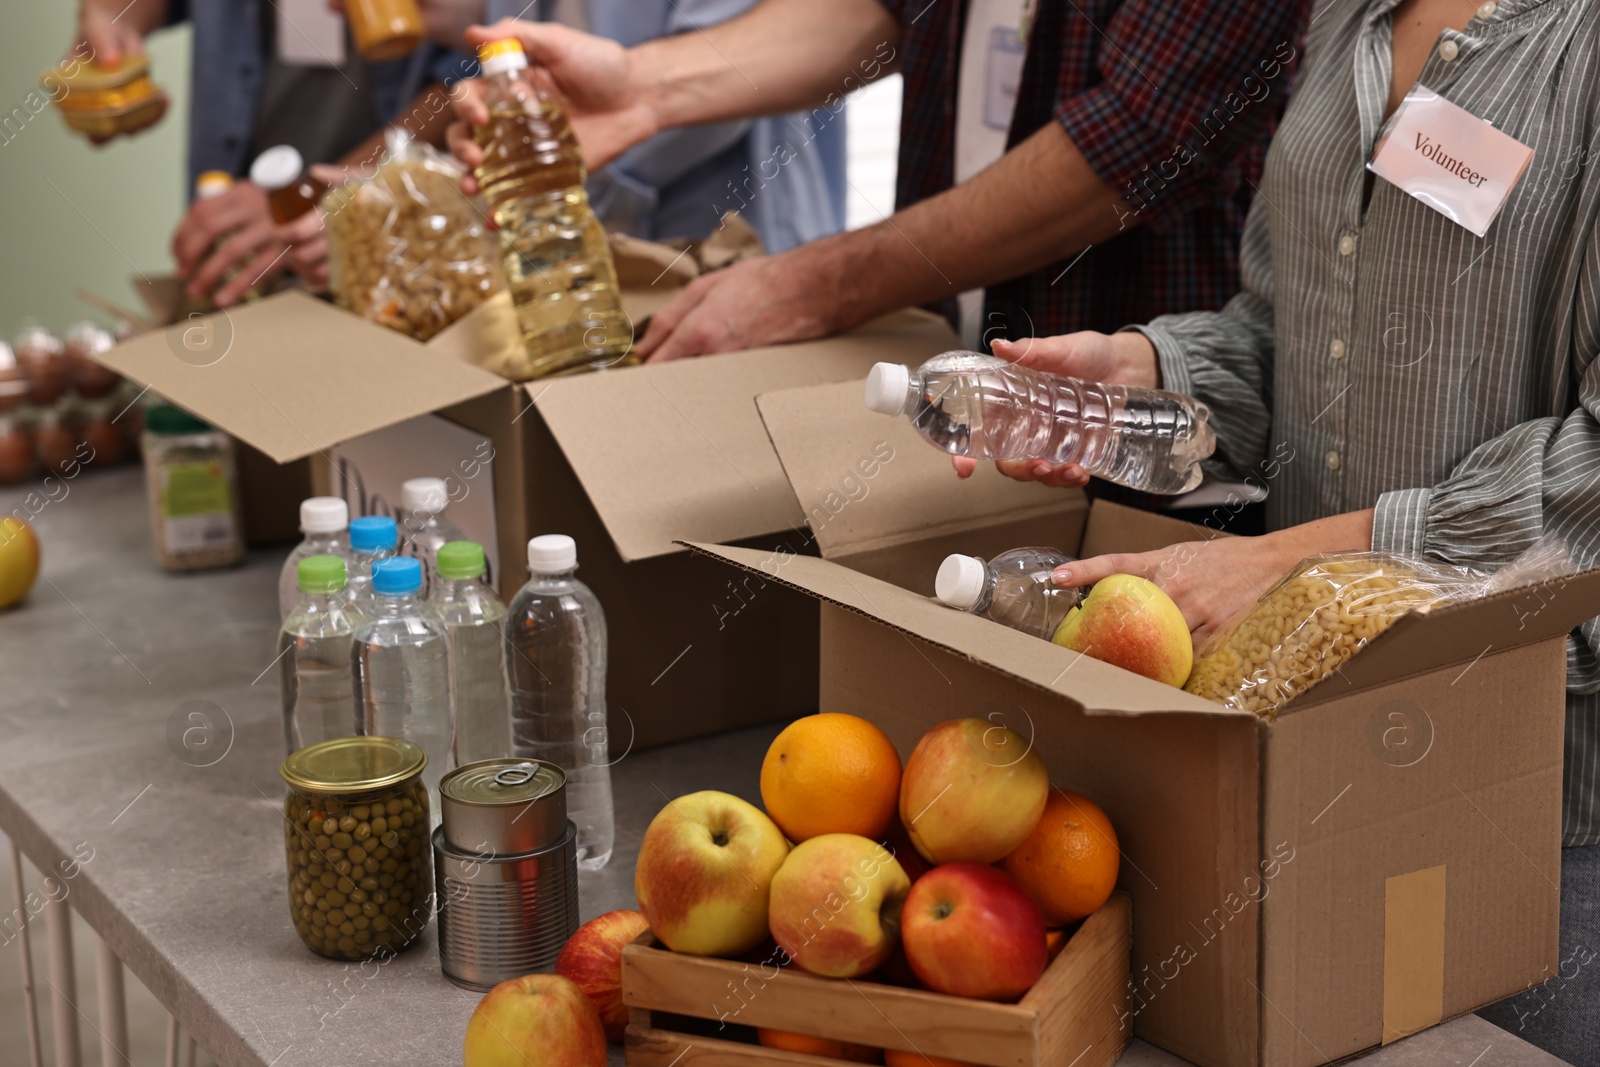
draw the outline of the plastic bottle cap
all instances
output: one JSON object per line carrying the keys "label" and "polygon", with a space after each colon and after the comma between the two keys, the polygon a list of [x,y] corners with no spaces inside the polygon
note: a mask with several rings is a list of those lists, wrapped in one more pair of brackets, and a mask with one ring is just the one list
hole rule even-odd
{"label": "plastic bottle cap", "polygon": [[436,514],[445,510],[449,501],[447,486],[443,479],[431,477],[409,479],[403,482],[401,500],[403,509],[410,513],[421,513]]}
{"label": "plastic bottle cap", "polygon": [[528,66],[526,55],[519,41],[513,38],[506,38],[488,42],[479,47],[479,55],[482,76],[492,76],[497,74],[522,70]]}
{"label": "plastic bottle cap", "polygon": [[300,560],[297,567],[297,583],[300,590],[307,593],[325,593],[338,591],[346,586],[346,571],[345,562],[341,557],[330,555],[314,555]]}
{"label": "plastic bottle cap", "polygon": [[436,566],[440,577],[452,579],[466,579],[478,577],[484,573],[486,566],[484,550],[478,543],[467,541],[454,541],[441,546],[436,553]]}
{"label": "plastic bottle cap", "polygon": [[394,550],[398,542],[398,533],[396,524],[392,518],[385,516],[365,516],[350,521],[349,525],[351,549],[358,551]]}
{"label": "plastic bottle cap", "polygon": [[169,404],[163,404],[149,408],[144,415],[144,427],[147,432],[158,435],[182,435],[210,432],[213,427],[180,408]]}
{"label": "plastic bottle cap", "polygon": [[208,199],[218,196],[228,191],[234,183],[232,175],[225,171],[209,170],[202,173],[197,177],[195,189],[196,198],[201,200]]}
{"label": "plastic bottle cap", "polygon": [[335,497],[314,497],[304,500],[300,506],[300,529],[306,533],[334,533],[344,530],[349,524],[348,506],[343,499]]}
{"label": "plastic bottle cap", "polygon": [[268,149],[261,153],[252,164],[249,174],[250,181],[267,192],[286,187],[295,181],[304,170],[303,157],[293,146],[279,145]]}
{"label": "plastic bottle cap", "polygon": [[950,554],[941,564],[936,574],[935,589],[937,598],[946,605],[961,610],[968,610],[977,604],[984,588],[986,573],[984,561],[979,558],[962,554]]}
{"label": "plastic bottle cap", "polygon": [[422,584],[422,566],[418,559],[411,557],[391,557],[376,562],[371,568],[373,593],[384,596],[402,596],[418,593]]}
{"label": "plastic bottle cap", "polygon": [[873,367],[866,380],[865,403],[870,410],[889,416],[898,416],[906,410],[910,380],[910,370],[905,366],[881,361]]}
{"label": "plastic bottle cap", "polygon": [[548,574],[561,573],[575,569],[577,565],[576,542],[568,535],[555,534],[534,537],[528,542],[527,557],[529,570],[537,574]]}

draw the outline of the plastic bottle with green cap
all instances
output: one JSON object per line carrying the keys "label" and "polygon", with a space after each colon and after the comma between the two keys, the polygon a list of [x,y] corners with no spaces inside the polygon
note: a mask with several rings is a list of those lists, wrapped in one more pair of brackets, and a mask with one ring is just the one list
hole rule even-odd
{"label": "plastic bottle with green cap", "polygon": [[289,753],[322,740],[359,734],[357,711],[351,681],[351,653],[353,633],[360,620],[348,605],[345,595],[346,561],[342,555],[312,555],[298,561],[296,575],[300,599],[283,623],[277,648],[286,746]]}
{"label": "plastic bottle with green cap", "polygon": [[437,573],[429,601],[434,612],[446,626],[449,635],[451,700],[454,710],[454,754],[457,765],[511,755],[510,699],[507,685],[502,624],[507,609],[485,580],[486,562],[483,546],[471,541],[452,541],[441,546],[435,554]]}

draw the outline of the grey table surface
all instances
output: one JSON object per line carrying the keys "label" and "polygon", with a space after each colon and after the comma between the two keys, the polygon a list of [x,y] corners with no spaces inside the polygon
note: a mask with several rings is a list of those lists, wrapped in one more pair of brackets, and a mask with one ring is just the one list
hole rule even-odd
{"label": "grey table surface", "polygon": [[[0,825],[42,871],[62,873],[68,901],[219,1063],[228,1066],[458,1064],[464,1026],[478,997],[443,980],[431,928],[423,944],[381,966],[340,964],[314,956],[299,943],[288,919],[279,809],[285,789],[276,772],[283,752],[276,672],[271,668],[276,631],[276,583],[282,552],[255,552],[239,569],[169,576],[154,562],[140,469],[86,472],[38,509],[23,488],[0,492],[0,513],[31,512],[43,545],[44,570],[28,602],[0,619]],[[579,877],[582,916],[633,905],[632,869],[642,831],[667,797],[714,787],[758,801],[758,768],[775,725],[622,756],[615,769],[617,837],[614,858],[604,871]],[[1520,1067],[1560,1062],[1470,1015],[1372,1053],[1361,1061],[1374,1067]],[[1183,1062],[1136,1040],[1120,1062],[1147,1067]]]}

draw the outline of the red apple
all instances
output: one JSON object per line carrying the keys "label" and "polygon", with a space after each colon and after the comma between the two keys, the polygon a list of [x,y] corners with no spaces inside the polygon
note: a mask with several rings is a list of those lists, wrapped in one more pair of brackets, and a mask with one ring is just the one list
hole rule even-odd
{"label": "red apple", "polygon": [[628,1019],[628,1010],[622,999],[621,982],[621,954],[623,947],[638,937],[649,925],[641,912],[626,909],[607,912],[581,926],[568,941],[558,956],[555,972],[575,982],[587,994],[600,1016],[608,1041],[621,1042]]}
{"label": "red apple", "polygon": [[1032,987],[1046,967],[1048,954],[1045,925],[1038,907],[1012,875],[983,864],[959,862],[937,866],[916,882],[907,898],[902,918],[902,937],[908,963],[920,982],[930,989],[949,994],[989,1000],[1012,1001]]}
{"label": "red apple", "polygon": [[480,1001],[468,1022],[463,1047],[463,1067],[597,1067],[606,1067],[608,1054],[603,1026],[593,1005],[576,983],[558,975],[534,974],[499,983]]}

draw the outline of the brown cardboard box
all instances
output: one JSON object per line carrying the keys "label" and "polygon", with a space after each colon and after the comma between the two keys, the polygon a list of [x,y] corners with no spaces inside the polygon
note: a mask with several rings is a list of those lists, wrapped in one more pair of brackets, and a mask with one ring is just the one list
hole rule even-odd
{"label": "brown cardboard box", "polygon": [[[726,568],[690,555],[672,543],[674,537],[774,545],[804,521],[753,402],[757,394],[791,386],[860,378],[876,358],[920,359],[957,344],[944,322],[919,312],[901,313],[827,341],[514,385],[468,362],[484,332],[485,305],[424,345],[300,293],[289,291],[231,311],[214,324],[216,349],[197,354],[184,345],[183,325],[142,335],[105,354],[107,365],[215,424],[282,464],[310,456],[326,487],[329,450],[339,443],[430,412],[487,437],[493,449],[492,486],[500,557],[499,590],[508,599],[526,580],[524,544],[534,534],[565,531],[578,539],[582,575],[606,607],[610,635],[609,697],[613,753],[814,710],[818,627],[814,605],[770,597],[751,606],[744,626],[729,626],[727,604],[737,604]],[[477,468],[465,459],[448,464],[455,478],[474,491]]]}
{"label": "brown cardboard box", "polygon": [[[1195,537],[1198,528],[1081,496],[1008,482],[988,470],[962,483],[906,423],[866,412],[856,382],[764,395],[759,406],[800,503],[812,518],[823,558],[707,545],[695,546],[749,572],[758,597],[782,598],[774,584],[799,590],[822,602],[820,707],[862,715],[882,725],[903,754],[938,720],[987,715],[1030,737],[1060,783],[1102,803],[1118,830],[1124,860],[1120,881],[1134,902],[1133,1027],[1136,1034],[1200,1065],[1293,1067],[1335,1060],[1433,1025],[1548,978],[1557,958],[1565,634],[1600,604],[1600,570],[1404,619],[1269,724],[927,599],[937,561],[952,549],[984,555],[1023,544],[1047,544],[1082,555],[1157,547]],[[828,499],[840,471],[870,454],[876,461],[857,468],[867,489],[841,507]]]}

